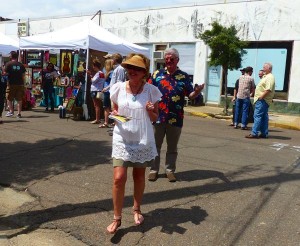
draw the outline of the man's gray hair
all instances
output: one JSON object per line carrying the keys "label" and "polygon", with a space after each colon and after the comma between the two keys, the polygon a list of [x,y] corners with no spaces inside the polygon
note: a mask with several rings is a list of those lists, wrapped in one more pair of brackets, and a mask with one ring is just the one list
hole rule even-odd
{"label": "man's gray hair", "polygon": [[164,53],[164,57],[167,55],[172,55],[176,57],[177,58],[179,58],[179,53],[177,49],[173,48],[169,48],[165,50]]}
{"label": "man's gray hair", "polygon": [[272,63],[268,62],[264,63],[266,65],[269,67],[270,71],[272,71]]}

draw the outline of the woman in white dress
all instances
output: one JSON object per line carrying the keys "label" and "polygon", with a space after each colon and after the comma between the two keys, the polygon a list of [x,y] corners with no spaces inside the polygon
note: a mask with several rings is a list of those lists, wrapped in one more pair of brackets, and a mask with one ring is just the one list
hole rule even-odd
{"label": "woman in white dress", "polygon": [[145,173],[146,167],[150,167],[157,154],[152,123],[156,121],[158,116],[158,102],[162,95],[156,87],[145,82],[149,74],[149,66],[150,62],[148,58],[141,54],[130,54],[125,61],[121,64],[127,71],[128,81],[115,83],[110,90],[110,97],[113,102],[114,106],[112,114],[125,116],[131,119],[124,123],[116,122],[113,133],[113,144],[112,152],[114,172],[113,173],[113,194],[114,216],[113,222],[107,228],[107,232],[112,234],[116,232],[121,223],[121,219],[127,176],[127,171],[128,167],[133,167],[132,177],[134,182],[133,209],[134,221],[135,225],[139,225],[143,223],[144,217],[142,216],[140,207],[145,187]]}

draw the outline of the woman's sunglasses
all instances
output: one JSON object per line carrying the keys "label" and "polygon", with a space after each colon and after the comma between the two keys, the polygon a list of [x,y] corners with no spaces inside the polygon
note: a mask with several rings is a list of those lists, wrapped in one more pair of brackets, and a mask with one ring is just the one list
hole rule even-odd
{"label": "woman's sunglasses", "polygon": [[126,65],[126,68],[129,69],[137,71],[145,71],[145,69],[140,67],[138,67],[131,65]]}

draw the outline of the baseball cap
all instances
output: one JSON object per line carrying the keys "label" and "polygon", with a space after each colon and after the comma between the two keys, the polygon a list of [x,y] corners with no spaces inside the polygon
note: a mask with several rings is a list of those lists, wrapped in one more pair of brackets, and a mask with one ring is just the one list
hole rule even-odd
{"label": "baseball cap", "polygon": [[112,58],[112,54],[105,54],[107,55],[103,56],[105,59]]}

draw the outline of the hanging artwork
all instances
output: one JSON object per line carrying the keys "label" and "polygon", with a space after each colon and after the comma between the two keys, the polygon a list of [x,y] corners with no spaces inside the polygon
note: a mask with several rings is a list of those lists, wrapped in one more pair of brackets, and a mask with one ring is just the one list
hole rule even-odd
{"label": "hanging artwork", "polygon": [[25,87],[28,88],[32,88],[32,68],[26,67],[25,78]]}
{"label": "hanging artwork", "polygon": [[41,84],[42,79],[41,72],[43,70],[39,69],[33,69],[33,73],[32,71],[33,75],[32,74],[33,78],[33,84]]}
{"label": "hanging artwork", "polygon": [[60,85],[63,86],[68,86],[70,82],[70,80],[68,76],[64,76],[66,77],[61,77]]}
{"label": "hanging artwork", "polygon": [[70,51],[64,50],[66,51],[61,51],[61,70],[63,74],[70,74],[72,70],[71,71],[72,59],[72,52]]}

